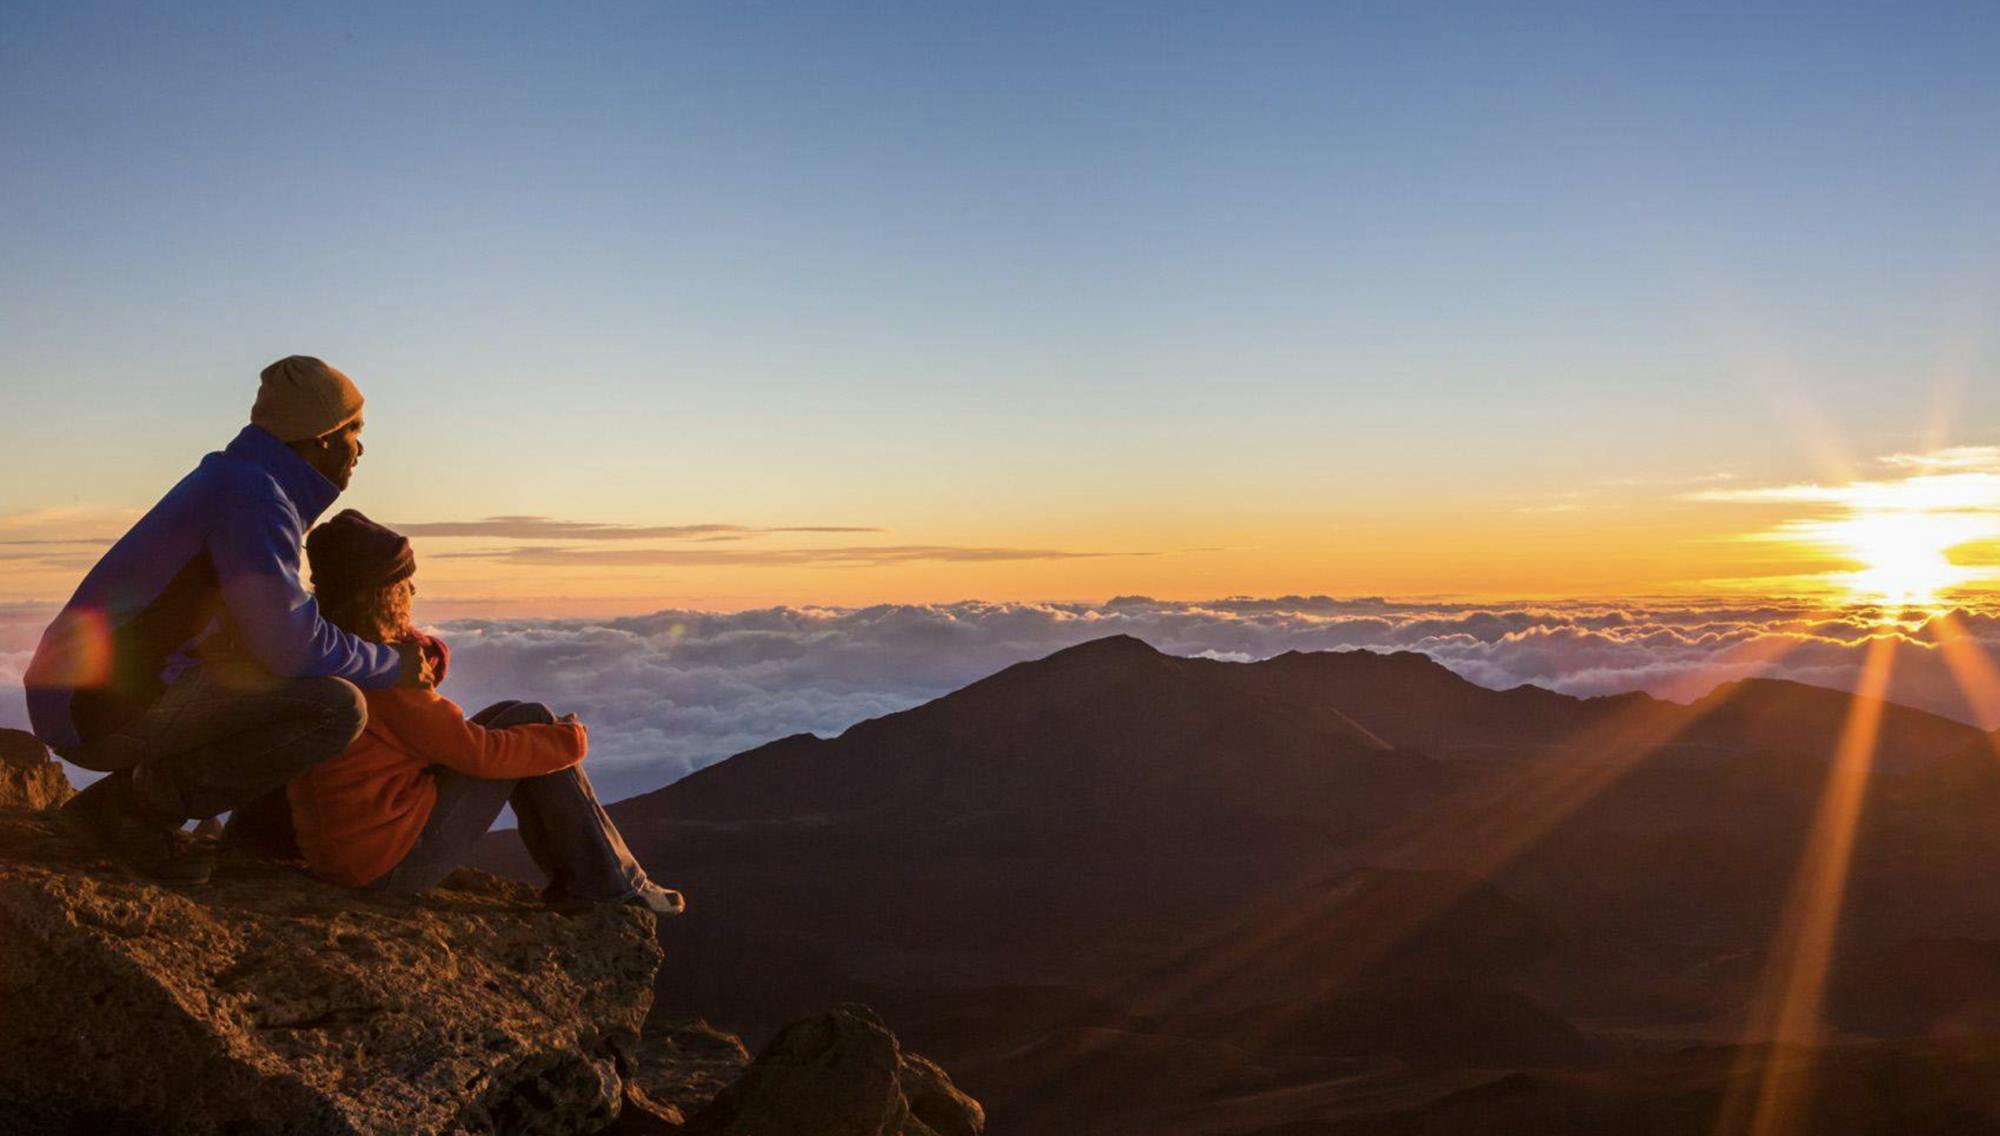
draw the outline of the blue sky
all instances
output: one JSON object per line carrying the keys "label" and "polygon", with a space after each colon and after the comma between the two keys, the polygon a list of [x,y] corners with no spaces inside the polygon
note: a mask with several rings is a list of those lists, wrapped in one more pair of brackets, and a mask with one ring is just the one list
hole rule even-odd
{"label": "blue sky", "polygon": [[[1904,449],[1994,441],[1991,341],[2000,259],[2000,92],[1991,9],[1396,6],[506,5],[10,5],[0,12],[0,280],[0,512],[140,508],[243,419],[258,366],[292,350],[319,353],[351,372],[371,396],[369,447],[354,502],[392,521],[440,521],[519,513],[627,522],[879,525],[901,543],[1155,553],[1246,546],[1243,557],[1027,565],[1011,575],[792,575],[651,585],[658,595],[793,599],[1112,594],[1124,576],[1160,592],[1260,590],[1310,578],[1313,555],[1385,548],[1600,482],[1803,478],[1835,448],[1858,461]],[[1384,552],[1375,570],[1333,580],[1395,592],[1402,562]],[[1657,585],[1622,560],[1601,575]],[[41,576],[0,598],[48,592]]]}

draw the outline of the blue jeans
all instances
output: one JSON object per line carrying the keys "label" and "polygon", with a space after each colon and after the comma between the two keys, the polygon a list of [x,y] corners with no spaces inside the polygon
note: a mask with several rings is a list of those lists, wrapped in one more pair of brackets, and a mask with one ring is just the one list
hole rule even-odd
{"label": "blue jeans", "polygon": [[[523,844],[550,881],[546,894],[553,901],[616,902],[634,895],[648,879],[597,799],[579,764],[554,773],[521,779],[482,779],[443,769],[435,773],[437,794],[435,806],[415,845],[393,869],[367,886],[373,889],[410,893],[432,888],[458,867],[508,804],[514,807]],[[543,704],[505,700],[474,715],[471,721],[490,728],[557,721],[552,711]]]}

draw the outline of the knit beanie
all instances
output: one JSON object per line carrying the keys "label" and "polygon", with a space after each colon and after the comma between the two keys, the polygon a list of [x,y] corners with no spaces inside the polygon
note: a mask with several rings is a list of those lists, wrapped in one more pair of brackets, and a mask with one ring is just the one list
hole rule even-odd
{"label": "knit beanie", "polygon": [[362,412],[363,397],[348,376],[317,358],[294,354],[270,364],[261,372],[261,385],[251,413],[251,422],[288,443],[319,437],[348,424]]}
{"label": "knit beanie", "polygon": [[305,544],[311,563],[311,576],[315,591],[343,593],[385,587],[412,575],[415,568],[413,549],[405,536],[370,520],[356,510],[346,509],[311,530]]}

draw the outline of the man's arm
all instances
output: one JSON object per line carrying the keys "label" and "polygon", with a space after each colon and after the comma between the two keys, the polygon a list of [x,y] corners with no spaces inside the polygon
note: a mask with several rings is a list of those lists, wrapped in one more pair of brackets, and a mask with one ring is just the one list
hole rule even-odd
{"label": "man's arm", "polygon": [[300,536],[293,512],[278,500],[238,500],[227,503],[207,542],[225,603],[240,640],[252,657],[275,674],[287,677],[331,676],[345,678],[366,689],[395,686],[404,664],[396,648],[367,642],[325,622],[300,579]]}

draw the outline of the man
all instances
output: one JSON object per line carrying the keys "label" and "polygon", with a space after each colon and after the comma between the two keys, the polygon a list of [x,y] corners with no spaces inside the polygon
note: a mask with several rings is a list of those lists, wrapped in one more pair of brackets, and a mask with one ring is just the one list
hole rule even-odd
{"label": "man", "polygon": [[362,396],[347,376],[316,358],[292,355],[264,369],[250,422],[223,451],[209,454],[102,557],[46,632],[24,678],[35,732],[68,761],[109,774],[64,805],[64,817],[132,870],[165,883],[203,883],[213,870],[213,854],[181,832],[182,823],[240,807],[344,749],[365,726],[365,704],[357,688],[430,684],[429,664],[414,644],[398,648],[364,641],[325,622],[299,578],[303,533],[347,486],[361,453]]}

